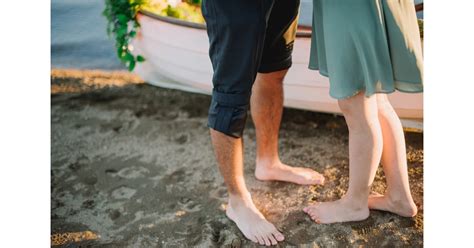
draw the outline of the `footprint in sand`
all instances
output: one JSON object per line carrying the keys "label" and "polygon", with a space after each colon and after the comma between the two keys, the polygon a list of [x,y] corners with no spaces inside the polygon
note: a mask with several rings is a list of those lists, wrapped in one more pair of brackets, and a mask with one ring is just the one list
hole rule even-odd
{"label": "footprint in sand", "polygon": [[209,191],[209,197],[215,199],[219,200],[224,201],[226,200],[228,196],[227,191],[224,187],[219,187],[214,189],[213,189]]}
{"label": "footprint in sand", "polygon": [[197,203],[193,200],[191,198],[185,197],[181,197],[178,203],[180,207],[180,209],[184,210],[186,212],[196,212],[201,210],[201,204]]}
{"label": "footprint in sand", "polygon": [[88,167],[91,161],[90,158],[84,155],[82,155],[78,157],[75,162],[69,165],[69,169],[70,169],[73,171],[77,171],[85,168]]}
{"label": "footprint in sand", "polygon": [[181,135],[176,138],[175,137],[175,141],[176,143],[181,145],[187,142],[188,140],[188,136],[185,134],[183,134]]}
{"label": "footprint in sand", "polygon": [[149,170],[147,168],[139,166],[131,166],[133,167],[128,167],[124,168],[119,171],[118,171],[117,175],[123,178],[128,179],[133,179],[142,177],[146,177],[144,176],[149,173]]}
{"label": "footprint in sand", "polygon": [[119,186],[121,187],[117,188],[111,192],[111,196],[115,199],[129,199],[138,191],[135,189],[124,186]]}
{"label": "footprint in sand", "polygon": [[202,228],[203,239],[208,240],[210,240],[213,244],[217,244],[221,242],[223,240],[222,239],[226,238],[224,233],[223,232],[226,227],[227,226],[222,223],[217,221],[212,221],[204,224]]}

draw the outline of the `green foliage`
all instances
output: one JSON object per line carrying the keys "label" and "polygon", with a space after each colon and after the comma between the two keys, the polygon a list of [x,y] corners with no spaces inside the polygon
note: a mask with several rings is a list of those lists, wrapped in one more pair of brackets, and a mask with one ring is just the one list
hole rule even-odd
{"label": "green foliage", "polygon": [[107,32],[109,36],[113,36],[115,39],[115,43],[117,54],[120,60],[127,66],[129,71],[131,71],[135,68],[136,62],[142,62],[146,60],[140,55],[134,56],[131,52],[131,45],[129,44],[136,35],[137,30],[140,26],[140,25],[136,17],[139,10],[146,0],[105,0],[105,8],[102,14],[107,18],[108,23],[107,28]]}
{"label": "green foliage", "polygon": [[166,9],[166,16],[172,17],[180,19],[181,17],[179,16],[181,16],[179,11],[175,8],[174,8],[169,5],[168,5]]}
{"label": "green foliage", "polygon": [[420,35],[423,40],[424,37],[424,21],[420,19],[418,19],[418,23],[420,32]]}

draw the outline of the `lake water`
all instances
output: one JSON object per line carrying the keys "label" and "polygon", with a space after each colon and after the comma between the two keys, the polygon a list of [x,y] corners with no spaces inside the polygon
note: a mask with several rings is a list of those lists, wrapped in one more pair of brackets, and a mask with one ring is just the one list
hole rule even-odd
{"label": "lake water", "polygon": [[106,19],[101,14],[104,8],[104,1],[100,0],[51,0],[51,59],[52,67],[57,68],[105,69],[109,70],[120,69],[125,69],[117,58],[115,52],[114,44],[112,40],[108,38],[106,31]]}

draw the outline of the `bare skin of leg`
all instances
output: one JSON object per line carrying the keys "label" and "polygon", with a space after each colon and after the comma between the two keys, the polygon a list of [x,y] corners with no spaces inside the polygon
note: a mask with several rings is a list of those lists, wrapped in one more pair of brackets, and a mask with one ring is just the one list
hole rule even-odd
{"label": "bare skin of leg", "polygon": [[281,162],[278,152],[278,134],[282,115],[283,103],[283,80],[288,70],[281,71],[266,73],[259,73],[253,86],[251,100],[251,113],[256,129],[257,147],[256,166],[255,175],[258,180],[273,180],[290,182],[303,185],[324,184],[324,177],[312,169],[299,167],[292,167]]}
{"label": "bare skin of leg", "polygon": [[324,202],[315,204],[305,208],[304,210],[316,223],[332,223],[339,222],[358,221],[366,219],[369,215],[368,200],[370,188],[375,176],[376,170],[379,164],[382,152],[383,141],[381,129],[378,118],[376,96],[365,97],[363,92],[352,97],[338,101],[340,107],[346,120],[349,130],[349,188],[345,195],[339,200],[331,202]]}
{"label": "bare skin of leg", "polygon": [[275,245],[279,241],[283,241],[284,237],[276,228],[272,223],[268,222],[262,214],[256,207],[253,202],[249,191],[246,186],[243,173],[243,143],[241,138],[234,138],[212,129],[211,128],[210,133],[218,165],[227,187],[229,195],[229,200],[226,213],[229,218],[234,221],[245,237],[261,245]]}
{"label": "bare skin of leg", "polygon": [[417,208],[413,200],[410,190],[408,176],[405,142],[403,130],[401,123],[397,115],[385,94],[377,94],[378,115],[383,135],[383,151],[381,160],[386,178],[387,182],[387,189],[385,195],[371,195],[369,198],[369,208],[387,211],[406,217],[411,217],[415,216],[417,212]]}

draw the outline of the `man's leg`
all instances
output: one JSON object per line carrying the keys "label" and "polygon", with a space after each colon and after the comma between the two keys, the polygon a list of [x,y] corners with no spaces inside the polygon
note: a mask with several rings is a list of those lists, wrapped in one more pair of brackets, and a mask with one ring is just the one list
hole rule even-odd
{"label": "man's leg", "polygon": [[286,181],[305,185],[324,184],[324,177],[315,171],[307,168],[293,167],[283,164],[280,160],[278,152],[278,135],[282,115],[283,103],[283,80],[288,70],[286,69],[268,73],[259,73],[253,86],[251,100],[251,110],[252,118],[256,127],[257,145],[257,152],[255,176],[260,180],[273,180]]}
{"label": "man's leg", "polygon": [[271,8],[271,1],[241,0],[237,1],[203,0],[203,14],[206,20],[207,28],[210,44],[209,52],[214,71],[213,82],[213,92],[208,121],[209,127],[218,165],[223,176],[229,193],[229,202],[226,213],[228,217],[236,223],[238,227],[247,238],[262,245],[271,245],[283,240],[283,235],[269,222],[265,218],[253,203],[249,192],[245,185],[243,173],[243,145],[241,136],[245,126],[252,88],[257,72],[261,56],[265,34],[266,23],[263,21],[267,13]]}
{"label": "man's leg", "polygon": [[236,223],[238,227],[247,238],[262,245],[275,245],[279,241],[284,240],[284,236],[276,229],[274,225],[267,221],[254,204],[245,183],[243,172],[243,145],[242,138],[236,138],[228,136],[212,129],[210,131],[215,153],[219,168],[227,187],[229,194],[229,200],[226,212],[227,216]]}

